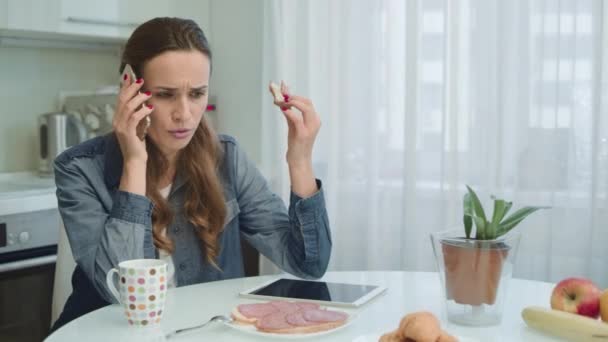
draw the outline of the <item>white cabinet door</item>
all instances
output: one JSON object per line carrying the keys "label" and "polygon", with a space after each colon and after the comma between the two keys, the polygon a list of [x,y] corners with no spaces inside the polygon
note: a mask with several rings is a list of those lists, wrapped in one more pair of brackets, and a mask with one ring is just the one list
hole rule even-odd
{"label": "white cabinet door", "polygon": [[171,2],[173,16],[191,19],[198,23],[200,25],[208,39],[210,40],[211,32],[210,16],[211,8],[210,0],[180,0]]}
{"label": "white cabinet door", "polygon": [[127,1],[120,1],[121,7],[121,16],[125,19],[140,24],[155,17],[162,17],[173,16],[171,10],[175,3],[179,3],[179,1],[173,1],[173,2],[166,0],[131,0]]}
{"label": "white cabinet door", "polygon": [[120,14],[120,0],[90,1],[68,0],[60,0],[59,32],[66,33],[107,37],[119,37],[128,35],[134,28],[137,24],[129,21]]}
{"label": "white cabinet door", "polygon": [[191,19],[198,23],[207,35],[210,28],[209,22],[210,0],[175,0],[171,1],[167,0],[130,0],[128,1],[120,1],[121,5],[121,10],[124,20],[140,24],[155,17],[178,17]]}
{"label": "white cabinet door", "polygon": [[0,10],[7,10],[4,14],[5,19],[1,21],[1,29],[6,29],[30,31],[48,32],[57,30],[60,7],[59,6],[59,0],[38,1],[36,0],[0,0]]}
{"label": "white cabinet door", "polygon": [[61,14],[63,21],[62,30],[74,33],[81,33],[122,38],[126,39],[137,26],[146,21],[152,18],[162,16],[173,16],[171,10],[174,5],[170,0],[107,0],[95,2],[92,0],[85,1],[81,0],[61,0],[62,5]]}
{"label": "white cabinet door", "polygon": [[209,22],[210,0],[54,0],[0,0],[0,30],[4,29],[31,32],[40,32],[58,34],[90,36],[96,38],[118,39],[122,40],[127,39],[134,29],[140,24],[154,17],[184,17],[194,19],[209,34]]}

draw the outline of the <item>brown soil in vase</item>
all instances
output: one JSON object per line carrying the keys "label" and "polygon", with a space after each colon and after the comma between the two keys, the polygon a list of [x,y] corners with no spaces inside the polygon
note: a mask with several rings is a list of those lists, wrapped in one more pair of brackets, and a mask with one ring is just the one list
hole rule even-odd
{"label": "brown soil in vase", "polygon": [[501,242],[466,240],[461,241],[441,241],[444,259],[446,288],[447,299],[452,299],[458,304],[476,305],[487,304],[491,305],[495,303],[504,261],[508,254],[510,247]]}

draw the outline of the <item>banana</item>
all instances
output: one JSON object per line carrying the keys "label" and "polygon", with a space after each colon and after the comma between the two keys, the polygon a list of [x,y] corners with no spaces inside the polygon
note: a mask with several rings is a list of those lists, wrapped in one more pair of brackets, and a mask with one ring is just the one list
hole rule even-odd
{"label": "banana", "polygon": [[598,320],[576,314],[540,307],[533,306],[524,308],[522,312],[522,317],[528,326],[542,331],[555,336],[565,338],[571,341],[580,342],[608,342],[608,324],[602,322]]}

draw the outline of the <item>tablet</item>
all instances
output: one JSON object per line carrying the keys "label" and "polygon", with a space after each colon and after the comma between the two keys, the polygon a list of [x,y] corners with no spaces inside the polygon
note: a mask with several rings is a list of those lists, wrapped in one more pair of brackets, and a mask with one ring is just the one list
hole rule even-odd
{"label": "tablet", "polygon": [[361,306],[376,296],[384,292],[386,288],[381,286],[371,285],[351,284],[281,278],[267,282],[238,294],[243,297],[276,300],[285,299],[314,302],[321,304],[338,306],[355,307]]}

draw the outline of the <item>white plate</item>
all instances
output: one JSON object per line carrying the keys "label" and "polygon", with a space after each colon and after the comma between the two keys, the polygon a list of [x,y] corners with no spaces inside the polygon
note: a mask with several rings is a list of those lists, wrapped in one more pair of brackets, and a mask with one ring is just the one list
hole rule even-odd
{"label": "white plate", "polygon": [[330,334],[344,329],[350,325],[356,318],[356,312],[350,312],[347,310],[337,310],[333,308],[329,310],[336,311],[340,311],[348,314],[349,317],[346,323],[336,328],[324,331],[312,333],[288,334],[269,333],[257,330],[254,325],[245,325],[234,323],[223,323],[227,326],[231,328],[242,332],[248,334],[255,335],[266,338],[293,339],[310,338]]}
{"label": "white plate", "polygon": [[[359,336],[352,340],[352,342],[378,342],[380,338],[384,333],[374,333],[370,334],[367,334]],[[479,342],[480,340],[468,338],[456,335],[452,335],[457,338],[459,342]]]}

